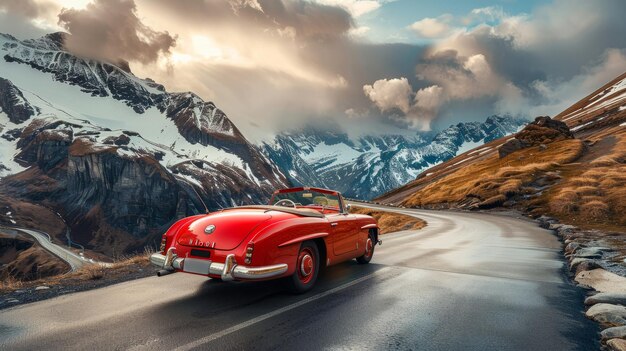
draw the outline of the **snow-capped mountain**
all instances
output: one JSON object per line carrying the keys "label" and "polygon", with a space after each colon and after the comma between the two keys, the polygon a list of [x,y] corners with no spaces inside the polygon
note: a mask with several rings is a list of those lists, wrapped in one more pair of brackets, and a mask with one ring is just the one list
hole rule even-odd
{"label": "snow-capped mountain", "polygon": [[[37,39],[20,41],[10,35],[0,34],[0,175],[0,194],[24,201],[45,205],[60,214],[71,228],[94,233],[83,238],[82,244],[94,247],[109,239],[112,232],[128,247],[141,244],[140,240],[161,232],[178,217],[204,210],[201,198],[211,210],[235,205],[266,202],[274,189],[288,186],[289,182],[277,167],[252,144],[214,103],[204,101],[194,93],[170,93],[154,81],[134,76],[125,62],[114,64],[80,58],[64,50],[63,44],[66,34],[56,33]],[[45,187],[32,185],[47,182]]]}
{"label": "snow-capped mountain", "polygon": [[324,130],[309,127],[301,130],[280,134],[270,143],[264,143],[265,154],[280,167],[292,183],[297,184],[326,187],[339,190],[349,197],[367,199],[373,198],[389,190],[400,186],[416,178],[422,171],[479,145],[515,132],[529,121],[507,116],[490,116],[483,123],[477,122],[460,123],[435,134],[417,134],[411,137],[399,135],[367,136],[351,140],[347,134],[336,130]]}

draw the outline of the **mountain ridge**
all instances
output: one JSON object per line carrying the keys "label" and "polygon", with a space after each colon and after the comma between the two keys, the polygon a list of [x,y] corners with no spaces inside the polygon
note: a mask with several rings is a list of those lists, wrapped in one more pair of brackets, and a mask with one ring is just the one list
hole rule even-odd
{"label": "mountain ridge", "polygon": [[[273,190],[290,185],[281,171],[252,144],[213,102],[207,102],[191,92],[171,93],[150,79],[140,79],[125,69],[112,64],[77,57],[63,49],[64,34],[54,33],[41,38],[20,41],[9,35],[0,35],[0,155],[0,202],[20,225],[35,228],[46,224],[38,223],[35,212],[16,211],[32,204],[61,217],[72,240],[111,256],[139,249],[151,243],[158,243],[160,234],[177,218],[204,211],[205,203],[211,210],[236,205],[266,202]],[[59,241],[68,240],[55,229]],[[10,221],[0,213],[0,223]]]}
{"label": "mountain ridge", "polygon": [[377,136],[363,136],[353,139],[340,129],[322,130],[311,127],[306,127],[300,130],[283,133],[275,137],[273,141],[264,143],[264,153],[278,165],[293,184],[329,187],[339,190],[346,196],[363,199],[369,199],[408,182],[430,167],[453,157],[465,148],[484,143],[514,132],[527,123],[526,119],[495,115],[489,117],[483,122],[469,122],[453,125],[433,135],[418,133],[412,136],[392,134]]}

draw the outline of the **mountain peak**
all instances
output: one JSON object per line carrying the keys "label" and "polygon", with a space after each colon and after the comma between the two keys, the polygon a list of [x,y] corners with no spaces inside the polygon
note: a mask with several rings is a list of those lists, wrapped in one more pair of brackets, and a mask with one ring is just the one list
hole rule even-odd
{"label": "mountain peak", "polygon": [[[70,34],[63,32],[53,32],[36,39],[29,39],[22,41],[22,43],[33,48],[43,50],[50,50],[61,51],[65,50],[65,43],[67,38]],[[14,39],[17,41],[17,39],[13,38]]]}
{"label": "mountain peak", "polygon": [[459,123],[436,133],[418,133],[414,138],[400,135],[369,135],[353,140],[340,129],[319,128],[308,126],[299,131],[292,131],[280,134],[271,142],[264,145],[266,155],[281,167],[292,183],[337,189],[349,197],[365,199],[372,198],[391,189],[402,185],[412,180],[425,169],[447,160],[468,149],[493,139],[516,132],[527,121],[513,118],[509,116],[491,116],[484,122],[473,122]]}

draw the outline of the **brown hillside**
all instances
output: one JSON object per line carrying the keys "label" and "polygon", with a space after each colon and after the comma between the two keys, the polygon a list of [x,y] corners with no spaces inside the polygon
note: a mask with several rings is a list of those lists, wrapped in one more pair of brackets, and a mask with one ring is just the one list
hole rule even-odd
{"label": "brown hillside", "polygon": [[501,206],[520,209],[533,215],[547,214],[584,228],[595,228],[626,232],[626,72],[551,119],[540,118],[515,135],[497,140],[464,153],[421,174],[416,180],[377,199],[381,202],[399,204],[412,207],[456,208],[492,208]]}
{"label": "brown hillside", "polygon": [[70,268],[65,262],[48,252],[31,238],[13,230],[0,228],[0,280],[5,281],[13,280],[26,281],[35,280],[68,272]]}
{"label": "brown hillside", "polygon": [[380,230],[380,235],[406,230],[416,230],[424,228],[427,224],[426,221],[419,218],[407,215],[384,211],[380,211],[362,207],[353,206],[350,211],[352,213],[369,215],[373,217],[377,220]]}

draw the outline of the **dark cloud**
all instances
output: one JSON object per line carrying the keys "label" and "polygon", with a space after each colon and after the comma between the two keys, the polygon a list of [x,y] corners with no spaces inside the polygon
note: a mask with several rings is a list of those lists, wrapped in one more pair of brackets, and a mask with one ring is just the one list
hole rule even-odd
{"label": "dark cloud", "polygon": [[150,2],[150,6],[156,6],[172,15],[185,20],[187,24],[191,24],[199,26],[222,26],[232,24],[239,26],[242,31],[247,31],[252,34],[262,36],[267,34],[274,35],[292,36],[301,39],[320,39],[337,37],[347,33],[354,25],[351,15],[343,8],[328,6],[304,0],[250,0],[246,1],[238,0],[209,1],[197,0],[180,0],[176,1],[162,0],[155,0]]}
{"label": "dark cloud", "polygon": [[0,0],[0,10],[2,10],[12,14],[22,16],[28,18],[36,18],[40,16],[44,13],[46,13],[53,9],[54,9],[54,5],[47,1],[43,1],[37,2],[33,0]]}
{"label": "dark cloud", "polygon": [[144,24],[138,17],[134,0],[95,0],[87,5],[84,9],[63,9],[58,16],[60,25],[64,27],[71,35],[66,42],[67,49],[83,56],[114,61],[121,59],[140,62],[144,64],[154,62],[162,55],[167,55],[176,44],[176,37],[165,31],[161,32],[153,29]]}
{"label": "dark cloud", "polygon": [[333,37],[345,34],[354,24],[351,16],[345,9],[337,7],[323,5],[306,1],[289,1],[261,0],[259,3],[264,12],[271,21],[283,28],[293,28],[298,37],[307,38]]}
{"label": "dark cloud", "polygon": [[[198,54],[196,46],[200,42],[206,42],[206,47],[214,47],[207,60],[194,60],[187,62],[174,62],[171,76],[162,74],[155,78],[172,90],[191,89],[208,99],[215,100],[240,126],[249,135],[256,135],[310,123],[312,119],[332,118],[342,120],[359,115],[359,125],[366,125],[373,120],[382,118],[380,111],[369,108],[371,103],[363,91],[363,86],[386,76],[399,75],[406,77],[413,84],[419,84],[414,76],[414,67],[423,52],[423,47],[405,44],[372,44],[357,40],[349,34],[355,23],[350,14],[342,8],[322,5],[309,1],[215,1],[183,0],[177,1],[152,0],[137,2],[140,12],[154,23],[162,23],[165,28],[180,35],[176,53],[188,53],[192,58]],[[146,75],[155,76],[154,70],[144,70]],[[254,127],[250,122],[260,124],[262,128]]]}
{"label": "dark cloud", "polygon": [[43,0],[36,1],[34,0],[0,0],[0,32],[4,33],[8,33],[20,39],[28,39],[40,37],[50,32],[50,29],[44,29],[40,26],[36,25],[34,20],[45,21],[55,17],[58,12],[58,6],[49,1]]}

